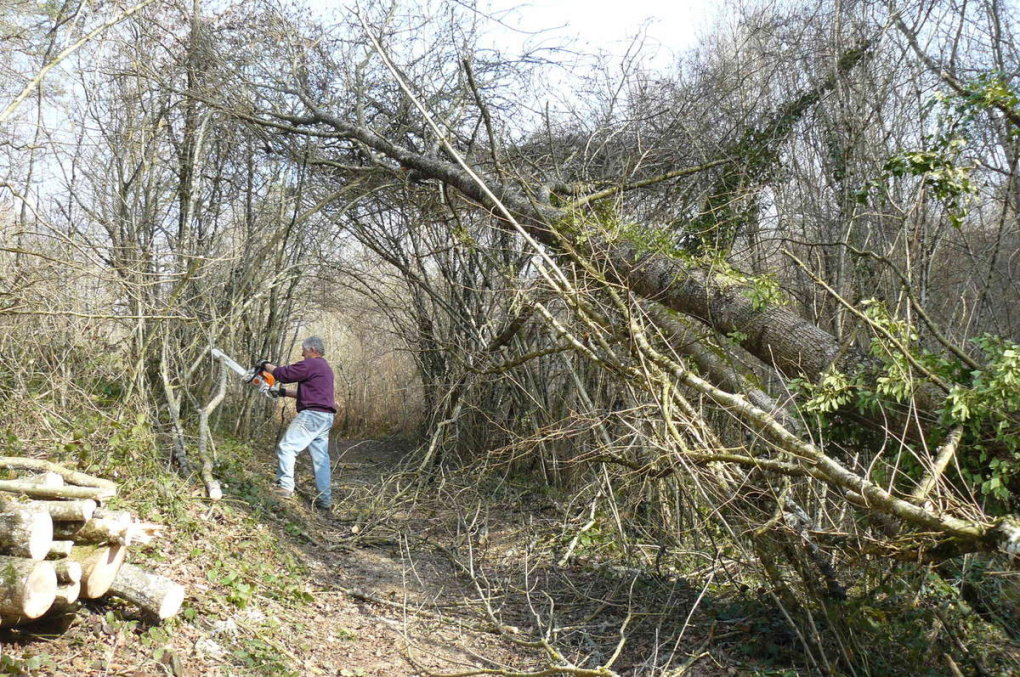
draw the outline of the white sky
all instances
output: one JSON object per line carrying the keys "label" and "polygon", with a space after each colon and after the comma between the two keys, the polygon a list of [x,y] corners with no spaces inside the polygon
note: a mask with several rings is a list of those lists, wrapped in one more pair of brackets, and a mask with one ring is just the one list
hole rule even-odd
{"label": "white sky", "polygon": [[[723,10],[726,0],[416,0],[434,10],[454,2],[464,8],[474,6],[482,13],[500,21],[490,21],[484,30],[493,36],[504,53],[522,52],[525,47],[569,47],[585,53],[604,52],[617,57],[623,56],[639,33],[644,36],[643,54],[656,68],[672,65],[673,55],[695,46],[699,37],[707,32],[713,21]],[[371,7],[374,0],[304,0],[312,10],[324,16],[345,11],[359,4],[363,7]],[[412,5],[415,0],[404,0],[405,5]]]}
{"label": "white sky", "polygon": [[[668,63],[672,54],[693,47],[701,34],[705,32],[723,3],[716,0],[479,0],[480,8],[490,7],[509,27],[522,31],[544,31],[539,35],[515,34],[522,43],[529,40],[534,44],[547,41],[560,43],[567,38],[577,38],[576,48],[586,51],[604,51],[616,56],[622,56],[636,36],[644,29],[646,40],[645,46],[658,66]],[[507,41],[513,40],[514,32],[507,30]]]}

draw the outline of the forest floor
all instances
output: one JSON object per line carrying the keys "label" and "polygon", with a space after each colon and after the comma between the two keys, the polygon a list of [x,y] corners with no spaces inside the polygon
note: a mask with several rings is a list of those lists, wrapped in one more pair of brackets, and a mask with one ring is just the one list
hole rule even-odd
{"label": "forest floor", "polygon": [[[600,540],[583,529],[584,517],[552,493],[502,480],[442,476],[425,486],[406,483],[401,464],[408,457],[408,444],[394,441],[343,441],[335,443],[335,509],[329,514],[311,508],[311,472],[304,455],[298,467],[299,492],[283,501],[270,496],[271,452],[219,451],[235,459],[224,467],[227,497],[217,504],[204,500],[193,483],[172,488],[142,483],[123,501],[145,519],[160,519],[168,528],[167,538],[130,558],[187,585],[188,597],[180,616],[151,626],[127,605],[91,601],[61,624],[0,632],[0,675],[324,675],[357,676],[540,672],[567,663],[593,672],[545,672],[541,674],[594,674],[601,665],[626,675],[661,674],[663,665],[684,675],[726,675],[755,673],[762,664],[747,651],[757,645],[753,632],[771,647],[792,641],[780,622],[747,606],[713,598],[712,586],[604,562],[596,556]],[[780,675],[780,666],[773,662],[765,671]]]}

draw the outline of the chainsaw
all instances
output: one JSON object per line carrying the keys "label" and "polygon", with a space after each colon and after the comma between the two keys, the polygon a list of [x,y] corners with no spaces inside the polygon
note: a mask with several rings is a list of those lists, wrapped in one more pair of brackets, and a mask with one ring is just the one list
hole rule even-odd
{"label": "chainsaw", "polygon": [[225,366],[240,376],[243,383],[255,386],[262,393],[271,398],[276,398],[280,396],[280,390],[272,374],[261,368],[261,364],[250,369],[246,369],[217,348],[212,348],[211,353],[213,358],[221,360]]}

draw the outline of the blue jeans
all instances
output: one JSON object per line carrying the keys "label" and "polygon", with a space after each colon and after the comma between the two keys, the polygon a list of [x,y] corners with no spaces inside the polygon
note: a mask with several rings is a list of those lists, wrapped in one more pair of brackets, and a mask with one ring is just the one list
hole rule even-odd
{"label": "blue jeans", "polygon": [[334,420],[334,414],[310,410],[299,411],[277,446],[278,467],[277,472],[277,485],[286,489],[294,490],[294,468],[297,455],[307,447],[310,453],[317,491],[316,503],[322,507],[329,507],[331,503],[331,467],[329,453],[329,432]]}

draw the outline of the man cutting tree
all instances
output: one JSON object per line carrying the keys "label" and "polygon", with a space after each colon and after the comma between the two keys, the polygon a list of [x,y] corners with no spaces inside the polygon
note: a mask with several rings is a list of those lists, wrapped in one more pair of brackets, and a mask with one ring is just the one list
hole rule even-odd
{"label": "man cutting tree", "polygon": [[261,369],[269,372],[281,384],[297,383],[296,388],[280,388],[279,395],[296,398],[297,414],[277,446],[278,465],[274,493],[288,498],[294,491],[294,468],[297,455],[307,447],[310,453],[317,491],[315,506],[327,510],[332,506],[331,490],[331,467],[329,453],[329,433],[336,411],[334,396],[334,373],[324,357],[325,348],[321,338],[312,335],[302,342],[302,360],[291,365],[277,366],[267,362],[260,363]]}

